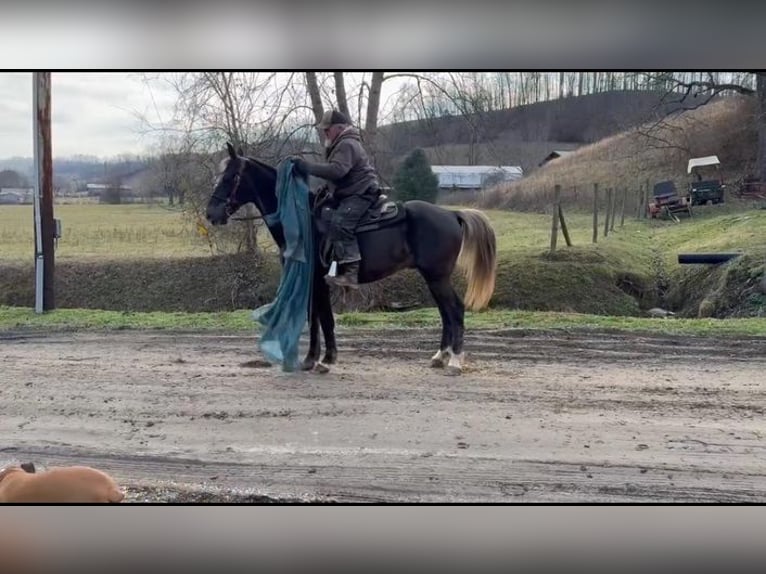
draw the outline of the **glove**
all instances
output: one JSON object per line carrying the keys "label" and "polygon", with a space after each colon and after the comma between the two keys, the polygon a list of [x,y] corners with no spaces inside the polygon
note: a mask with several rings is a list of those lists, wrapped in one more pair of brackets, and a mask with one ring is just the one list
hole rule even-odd
{"label": "glove", "polygon": [[296,173],[304,177],[308,176],[308,169],[306,161],[299,157],[290,157],[291,161],[293,162],[293,166]]}

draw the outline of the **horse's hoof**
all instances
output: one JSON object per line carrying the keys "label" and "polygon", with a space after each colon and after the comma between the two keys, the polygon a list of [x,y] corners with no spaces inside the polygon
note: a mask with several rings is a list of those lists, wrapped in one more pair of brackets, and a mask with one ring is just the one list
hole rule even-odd
{"label": "horse's hoof", "polygon": [[307,358],[303,360],[300,366],[301,370],[306,371],[310,371],[314,369],[316,364],[316,360]]}
{"label": "horse's hoof", "polygon": [[329,373],[330,370],[328,366],[321,362],[317,362],[313,369],[313,372],[315,372],[319,374],[325,374]]}
{"label": "horse's hoof", "polygon": [[450,366],[448,365],[445,370],[444,374],[448,376],[457,376],[462,375],[462,367],[456,366]]}
{"label": "horse's hoof", "polygon": [[445,367],[444,360],[440,357],[438,358],[432,358],[431,361],[431,368],[438,368],[440,369]]}
{"label": "horse's hoof", "polygon": [[322,362],[326,365],[331,365],[336,363],[337,359],[337,353],[327,353],[322,360]]}

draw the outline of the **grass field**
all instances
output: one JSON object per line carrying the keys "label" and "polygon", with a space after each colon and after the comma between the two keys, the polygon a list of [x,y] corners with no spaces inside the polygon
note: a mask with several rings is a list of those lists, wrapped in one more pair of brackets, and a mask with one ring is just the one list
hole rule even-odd
{"label": "grass field", "polygon": [[[55,216],[62,220],[63,236],[58,245],[55,257],[65,259],[167,257],[205,256],[210,254],[210,247],[205,237],[196,232],[196,227],[180,210],[158,205],[138,205],[67,204],[54,206]],[[694,225],[641,221],[627,216],[623,228],[617,224],[610,237],[603,239],[603,218],[599,230],[599,244],[591,245],[592,217],[589,213],[567,213],[566,218],[576,252],[595,250],[612,259],[634,260],[637,265],[648,264],[648,247],[652,244],[670,254],[680,251],[749,249],[766,247],[766,210],[737,211],[718,206],[697,209]],[[550,238],[550,215],[498,210],[487,210],[498,237],[498,251],[510,254],[538,254],[548,249]],[[34,237],[32,207],[26,206],[0,206],[0,260],[22,260],[32,258]],[[264,244],[271,243],[270,237],[260,237]],[[559,237],[560,250],[564,245],[563,237]]]}
{"label": "grass field", "polygon": [[[135,204],[119,205],[85,204],[54,205],[54,216],[62,221],[62,238],[57,245],[56,257],[64,259],[121,258],[203,256],[210,254],[210,247],[204,237],[195,233],[194,227],[179,210],[160,205]],[[32,259],[34,250],[33,208],[29,205],[16,206],[0,206],[0,260],[13,260]]]}
{"label": "grass field", "polygon": [[[652,284],[658,275],[671,276],[689,271],[689,266],[677,265],[677,253],[707,251],[743,251],[752,255],[756,264],[755,273],[762,272],[761,261],[766,262],[766,210],[737,210],[737,206],[727,204],[696,209],[694,218],[678,224],[666,221],[649,221],[626,217],[624,226],[617,225],[607,238],[603,238],[603,218],[600,223],[598,244],[591,243],[592,217],[589,213],[570,212],[565,215],[574,246],[567,248],[561,236],[555,255],[549,255],[550,215],[496,210],[487,210],[497,235],[499,258],[499,275],[493,304],[496,308],[563,311],[609,315],[639,315],[639,303],[619,286],[625,280],[639,284],[639,291],[652,298]],[[63,236],[57,250],[57,261],[74,263],[84,261],[99,263],[122,261],[135,270],[136,286],[124,285],[132,292],[140,292],[148,276],[140,273],[140,259],[177,261],[189,257],[207,262],[212,251],[205,237],[198,234],[194,225],[180,211],[157,205],[90,205],[56,205],[55,214],[62,220]],[[33,241],[32,211],[29,206],[0,206],[0,263],[31,265]],[[70,301],[91,301],[98,290],[96,285],[70,277],[67,283]],[[163,292],[169,297],[185,296],[173,285],[161,286],[151,275],[158,306]],[[0,294],[18,291],[17,281],[4,286],[0,278]],[[258,243],[273,250],[273,241],[262,231]],[[121,299],[96,307],[104,309],[120,309]],[[196,279],[194,285],[203,281],[204,273],[189,271]],[[168,266],[166,276],[170,282],[176,277]],[[148,307],[175,311],[177,306]],[[198,289],[190,289],[189,296],[199,297]],[[82,284],[82,294],[73,293]],[[94,307],[91,303],[73,306]]]}

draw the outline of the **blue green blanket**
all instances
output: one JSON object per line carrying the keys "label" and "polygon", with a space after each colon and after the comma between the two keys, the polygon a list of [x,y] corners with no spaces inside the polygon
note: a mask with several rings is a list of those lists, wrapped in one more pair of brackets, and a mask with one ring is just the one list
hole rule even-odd
{"label": "blue green blanket", "polygon": [[307,182],[294,172],[292,160],[285,160],[278,166],[277,187],[278,210],[264,217],[269,225],[278,222],[282,224],[286,243],[283,253],[283,265],[280,283],[274,301],[253,311],[253,318],[264,327],[259,343],[260,350],[272,361],[281,363],[284,371],[293,371],[298,367],[299,339],[308,319],[314,259],[313,254],[311,216],[309,202],[309,190]]}

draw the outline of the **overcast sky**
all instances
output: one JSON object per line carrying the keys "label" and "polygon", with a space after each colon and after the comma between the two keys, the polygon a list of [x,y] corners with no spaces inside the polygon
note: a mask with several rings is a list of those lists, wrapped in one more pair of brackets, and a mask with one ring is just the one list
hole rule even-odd
{"label": "overcast sky", "polygon": [[[170,119],[175,96],[159,82],[147,86],[140,73],[97,72],[87,73],[53,72],[51,78],[52,124],[52,150],[54,156],[59,157],[80,154],[109,157],[123,153],[146,153],[152,141],[138,115],[146,116],[152,123]],[[0,158],[19,156],[29,157],[33,156],[32,73],[1,72],[0,80]]]}

